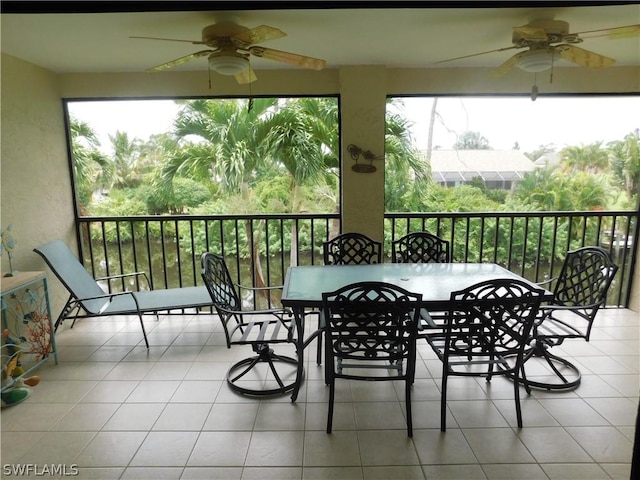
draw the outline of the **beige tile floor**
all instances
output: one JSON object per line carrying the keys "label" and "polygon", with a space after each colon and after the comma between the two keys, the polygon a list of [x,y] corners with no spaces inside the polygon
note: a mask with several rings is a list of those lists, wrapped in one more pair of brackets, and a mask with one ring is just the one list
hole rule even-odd
{"label": "beige tile floor", "polygon": [[26,402],[1,410],[1,461],[3,478],[19,478],[7,470],[17,465],[64,465],[70,470],[77,465],[79,479],[339,479],[343,480],[480,479],[628,479],[639,390],[640,356],[639,314],[628,310],[608,309],[600,312],[590,343],[573,339],[557,349],[580,364],[584,381],[576,390],[566,393],[535,391],[528,397],[522,388],[524,428],[517,430],[511,382],[498,377],[488,384],[482,379],[456,378],[450,380],[447,433],[439,430],[440,364],[426,344],[422,342],[413,394],[414,438],[406,437],[402,385],[391,382],[339,382],[337,392],[333,434],[325,434],[328,395],[321,369],[313,363],[314,349],[307,350],[306,378],[298,401],[291,404],[289,396],[261,399],[241,397],[230,391],[224,380],[228,366],[248,353],[243,347],[226,348],[218,319],[205,315],[162,316],[145,320],[152,348],[144,348],[137,318],[118,317],[78,321],[73,330],[65,323],[56,335],[59,365],[50,360],[36,372],[42,379]]}

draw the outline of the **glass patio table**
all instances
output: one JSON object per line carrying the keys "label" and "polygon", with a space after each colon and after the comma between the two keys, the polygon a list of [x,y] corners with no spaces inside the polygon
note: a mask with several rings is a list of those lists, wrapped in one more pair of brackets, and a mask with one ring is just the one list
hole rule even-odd
{"label": "glass patio table", "polygon": [[[461,290],[480,282],[495,279],[515,279],[534,284],[518,275],[494,263],[383,263],[362,265],[322,265],[290,267],[287,271],[281,300],[282,305],[293,310],[296,322],[298,358],[299,361],[295,387],[292,394],[292,401],[296,400],[304,374],[304,349],[317,334],[307,339],[304,338],[305,309],[319,309],[322,305],[322,293],[332,291],[349,284],[367,281],[376,281],[390,283],[422,295],[422,308],[433,311],[442,311],[448,309],[451,292]],[[546,291],[544,300],[550,300],[554,297],[551,292]]]}

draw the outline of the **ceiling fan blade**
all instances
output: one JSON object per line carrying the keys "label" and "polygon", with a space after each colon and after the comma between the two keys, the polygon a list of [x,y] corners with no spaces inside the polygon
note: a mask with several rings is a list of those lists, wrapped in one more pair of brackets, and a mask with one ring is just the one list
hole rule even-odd
{"label": "ceiling fan blade", "polygon": [[253,46],[248,49],[251,54],[259,57],[299,66],[306,68],[317,70],[322,70],[326,65],[326,61],[321,59],[301,55],[257,46]]}
{"label": "ceiling fan blade", "polygon": [[581,66],[596,70],[606,68],[614,64],[616,60],[569,44],[557,45],[556,50],[562,58]]}
{"label": "ceiling fan blade", "polygon": [[252,45],[279,38],[285,37],[287,34],[276,28],[265,25],[262,25],[241,33],[233,35],[231,38],[239,40],[244,43]]}
{"label": "ceiling fan blade", "polygon": [[546,30],[542,27],[532,26],[524,25],[526,26],[513,27],[513,32],[518,34],[521,38],[529,40],[536,40],[545,41],[548,39]]}
{"label": "ceiling fan blade", "polygon": [[578,35],[582,38],[608,37],[611,39],[628,38],[640,35],[640,24],[636,24],[634,25],[630,25],[612,28],[580,32],[574,34]]}
{"label": "ceiling fan blade", "polygon": [[204,42],[200,41],[178,39],[162,38],[158,37],[136,36],[131,36],[128,38],[137,39],[157,40],[166,41],[181,42],[193,44],[204,44]]}
{"label": "ceiling fan blade", "polygon": [[249,66],[248,68],[238,74],[234,76],[236,80],[239,84],[248,84],[253,82],[257,80],[255,73],[251,67]]}
{"label": "ceiling fan blade", "polygon": [[452,61],[477,56],[483,55],[491,53],[504,51],[519,48],[523,48],[516,46],[508,46],[510,47],[505,47],[497,49],[481,52],[468,55],[451,58],[432,63],[434,64],[438,64]]}
{"label": "ceiling fan blade", "polygon": [[521,55],[527,52],[521,52],[512,56],[502,64],[498,67],[493,70],[492,75],[498,77],[496,76],[501,76],[505,74],[511,70],[516,64]]}
{"label": "ceiling fan blade", "polygon": [[204,50],[185,56],[181,57],[157,66],[156,66],[146,70],[152,72],[160,71],[168,69],[187,62],[192,60],[203,56],[207,56],[216,51],[214,50]]}

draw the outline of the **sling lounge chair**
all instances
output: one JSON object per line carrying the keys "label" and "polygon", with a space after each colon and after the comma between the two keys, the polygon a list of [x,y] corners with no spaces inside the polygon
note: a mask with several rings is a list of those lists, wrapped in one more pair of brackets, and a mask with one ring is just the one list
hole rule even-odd
{"label": "sling lounge chair", "polygon": [[[71,318],[74,322],[79,318],[122,315],[135,315],[139,317],[145,342],[147,349],[149,345],[142,317],[143,314],[153,314],[157,316],[158,312],[193,308],[212,307],[212,300],[205,286],[135,291],[126,291],[109,293],[105,292],[79,261],[66,244],[60,240],[56,240],[33,250],[42,257],[55,275],[69,292],[70,296],[55,323],[54,332],[64,320]],[[109,280],[140,275],[149,281],[144,271],[129,274],[118,275],[102,278],[97,280]]]}

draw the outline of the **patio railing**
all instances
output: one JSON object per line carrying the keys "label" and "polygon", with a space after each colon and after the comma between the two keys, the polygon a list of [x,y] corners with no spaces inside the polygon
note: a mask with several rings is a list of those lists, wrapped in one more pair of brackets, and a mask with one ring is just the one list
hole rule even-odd
{"label": "patio railing", "polygon": [[[322,243],[339,232],[339,214],[265,214],[259,215],[84,217],[78,219],[78,233],[84,266],[96,277],[146,270],[153,288],[164,288],[200,285],[200,255],[209,250],[224,255],[235,280],[244,286],[281,285],[289,265],[322,264]],[[453,262],[490,262],[497,263],[533,281],[545,280],[558,274],[566,251],[587,245],[599,245],[610,251],[620,268],[608,297],[608,306],[628,306],[638,233],[638,213],[629,211],[596,212],[385,213],[384,261],[391,261],[391,242],[411,231],[427,230],[451,241]],[[115,290],[139,287],[125,284],[123,279],[120,285],[110,285]]]}

